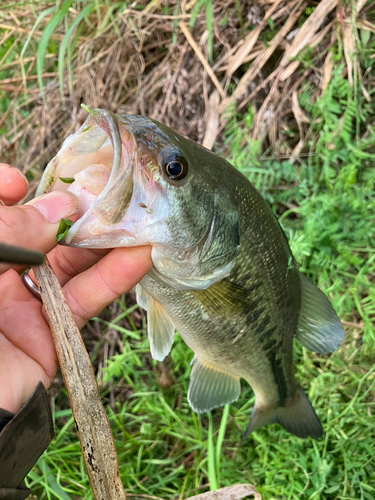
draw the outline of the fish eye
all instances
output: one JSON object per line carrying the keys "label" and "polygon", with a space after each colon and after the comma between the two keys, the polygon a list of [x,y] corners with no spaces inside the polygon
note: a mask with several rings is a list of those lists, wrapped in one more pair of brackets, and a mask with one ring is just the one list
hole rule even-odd
{"label": "fish eye", "polygon": [[187,161],[182,157],[178,155],[174,155],[170,157],[164,159],[164,170],[168,177],[172,180],[179,180],[183,178],[187,175],[188,167]]}

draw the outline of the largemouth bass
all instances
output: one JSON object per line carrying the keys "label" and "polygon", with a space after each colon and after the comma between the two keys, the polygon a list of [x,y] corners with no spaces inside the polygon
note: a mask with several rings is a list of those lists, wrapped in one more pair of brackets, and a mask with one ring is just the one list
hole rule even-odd
{"label": "largemouth bass", "polygon": [[320,353],[332,353],[344,339],[340,321],[324,294],[299,272],[286,238],[275,216],[259,193],[245,177],[224,159],[154,120],[140,116],[118,115],[97,108],[74,135],[67,138],[58,154],[49,164],[38,188],[37,195],[56,189],[69,189],[80,198],[80,218],[67,232],[61,243],[74,247],[107,248],[151,244],[153,267],[137,287],[137,301],[148,313],[148,332],[152,356],[161,362],[172,348],[175,328],[194,353],[188,396],[189,405],[197,412],[204,412],[236,400],[240,393],[240,379],[244,378],[252,387],[256,398],[246,435],[269,423],[278,423],[295,436],[320,438],[322,427],[307,397],[295,378],[293,367],[293,338],[307,348]]}

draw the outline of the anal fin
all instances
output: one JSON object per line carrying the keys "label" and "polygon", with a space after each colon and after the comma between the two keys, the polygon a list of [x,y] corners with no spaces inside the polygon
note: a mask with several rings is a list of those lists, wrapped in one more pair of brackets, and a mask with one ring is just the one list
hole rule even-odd
{"label": "anal fin", "polygon": [[149,294],[147,294],[147,322],[148,334],[150,342],[150,348],[152,357],[161,362],[170,352],[174,339],[175,328],[169,316],[163,307],[161,303],[154,298]]}
{"label": "anal fin", "polygon": [[302,274],[300,272],[301,286],[301,307],[298,320],[297,330],[295,336],[297,341],[304,347],[315,352],[322,354],[326,354],[331,353],[337,349],[344,339],[344,332],[340,321],[326,296]]}
{"label": "anal fin", "polygon": [[192,370],[190,376],[190,381],[188,393],[188,401],[191,407],[195,412],[200,413],[206,412],[212,409],[235,401],[239,396],[241,388],[239,377],[230,374],[204,361],[194,358]]}

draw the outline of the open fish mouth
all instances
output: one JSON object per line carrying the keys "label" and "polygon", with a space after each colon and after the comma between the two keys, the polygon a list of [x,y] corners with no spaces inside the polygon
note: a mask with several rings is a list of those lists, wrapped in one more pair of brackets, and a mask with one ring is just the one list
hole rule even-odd
{"label": "open fish mouth", "polygon": [[[160,221],[164,210],[160,210],[160,196],[155,196],[156,184],[148,182],[153,163],[158,163],[140,154],[134,130],[145,128],[149,125],[148,119],[130,115],[121,116],[121,123],[116,115],[106,110],[94,109],[79,130],[64,141],[62,148],[48,165],[36,192],[36,196],[55,190],[69,190],[77,196],[79,201],[78,221],[72,225],[61,242],[66,245],[95,248],[108,248],[118,246],[129,246],[142,243],[142,230],[147,226],[153,225]],[[155,204],[159,205],[159,210],[155,210]],[[159,198],[159,203],[154,201]]]}

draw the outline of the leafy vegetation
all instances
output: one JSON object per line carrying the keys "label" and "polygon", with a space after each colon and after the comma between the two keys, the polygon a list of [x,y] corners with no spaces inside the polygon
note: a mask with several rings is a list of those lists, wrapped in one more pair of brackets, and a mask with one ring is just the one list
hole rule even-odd
{"label": "leafy vegetation", "polygon": [[[192,354],[178,336],[169,357],[162,364],[151,360],[144,317],[139,314],[131,294],[121,298],[84,330],[93,361],[117,446],[122,481],[129,498],[182,499],[200,492],[245,481],[255,485],[264,499],[369,500],[375,498],[374,420],[375,402],[374,329],[375,307],[375,144],[373,79],[375,36],[367,24],[375,18],[371,2],[366,2],[366,19],[355,20],[355,2],[343,0],[332,18],[328,12],[326,26],[332,25],[323,37],[324,43],[307,47],[294,58],[300,64],[283,85],[290,96],[282,108],[283,94],[269,102],[270,121],[261,120],[257,100],[263,102],[266,95],[252,99],[250,108],[229,106],[223,120],[226,127],[216,143],[217,152],[224,155],[252,181],[278,215],[300,269],[329,296],[346,329],[346,343],[332,356],[319,356],[295,345],[296,376],[307,392],[324,427],[325,435],[320,441],[300,440],[273,424],[253,434],[242,447],[240,443],[254,403],[253,393],[245,383],[238,402],[200,417],[191,410],[186,399]],[[206,75],[197,71],[194,54],[185,49],[178,26],[179,2],[139,2],[129,6],[122,2],[66,2],[29,4],[33,19],[25,37],[0,27],[4,41],[0,48],[0,87],[0,130],[7,142],[3,154],[13,155],[13,146],[33,177],[40,173],[42,149],[49,158],[77,122],[66,124],[82,100],[91,106],[114,107],[121,101],[132,107],[133,112],[147,112],[202,140],[202,96],[209,86]],[[54,393],[56,437],[27,478],[27,485],[42,499],[92,499],[72,418],[63,389],[59,385]],[[234,92],[239,81],[253,63],[250,54],[226,85],[228,59],[221,53],[241,40],[259,24],[257,11],[238,2],[189,1],[187,23],[210,61],[229,93]],[[270,47],[291,13],[286,10],[282,17],[269,17],[253,52]],[[113,45],[119,47],[131,41],[126,48],[136,60],[131,48],[135,44],[144,61],[127,77],[129,58],[109,58],[104,68],[98,66]],[[164,70],[165,44],[178,48],[173,68],[180,68],[169,94],[173,79]],[[313,1],[300,13],[295,26],[300,28],[319,5]],[[85,66],[99,82],[91,94],[85,94],[93,80],[79,80]],[[199,101],[189,93],[198,77],[204,84],[196,89]],[[261,124],[268,131],[252,138],[253,130]],[[277,56],[264,73],[264,78],[278,66]],[[160,105],[167,97],[173,105],[161,112]],[[121,91],[121,84],[136,101],[126,100]],[[176,117],[176,101],[182,109],[179,122]],[[316,75],[330,76],[324,86]],[[188,52],[183,65],[179,58],[183,49]],[[352,47],[349,42],[347,27],[352,27]],[[15,4],[2,5],[3,14]],[[21,80],[25,93],[16,93]],[[105,80],[103,73],[112,74],[110,82]],[[40,123],[44,123],[47,131],[39,132]],[[155,49],[155,38],[164,41]],[[122,78],[113,76],[117,67]],[[39,147],[32,150],[35,136]],[[218,33],[225,43],[218,44]]]}
{"label": "leafy vegetation", "polygon": [[[288,236],[290,246],[302,272],[306,273],[331,299],[340,317],[363,322],[364,337],[369,350],[374,345],[375,335],[373,321],[375,310],[375,289],[372,283],[375,271],[375,234],[372,229],[375,219],[375,131],[372,125],[374,110],[362,95],[358,105],[354,105],[352,88],[342,76],[342,66],[338,65],[326,92],[312,103],[311,97],[315,90],[310,87],[305,88],[299,97],[301,107],[311,115],[311,125],[307,134],[310,138],[307,145],[309,149],[307,161],[301,161],[298,168],[288,161],[278,161],[257,156],[259,145],[256,141],[249,141],[246,147],[239,146],[243,141],[243,130],[237,127],[237,120],[233,119],[227,129],[227,143],[235,164],[254,184],[280,216],[279,220]],[[250,129],[251,123],[251,113],[242,118]]]}

